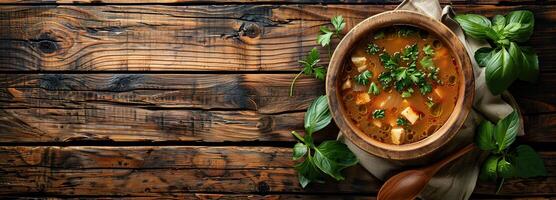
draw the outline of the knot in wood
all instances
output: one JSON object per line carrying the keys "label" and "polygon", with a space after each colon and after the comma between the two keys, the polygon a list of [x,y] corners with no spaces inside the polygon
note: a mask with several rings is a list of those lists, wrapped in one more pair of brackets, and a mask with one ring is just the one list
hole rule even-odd
{"label": "knot in wood", "polygon": [[58,48],[57,44],[53,41],[49,40],[40,40],[37,45],[38,49],[42,52],[47,54],[54,53]]}
{"label": "knot in wood", "polygon": [[261,32],[259,27],[258,25],[254,23],[246,22],[247,23],[243,23],[240,28],[240,33],[241,31],[242,36],[247,36],[251,38],[255,38],[259,36],[260,32]]}
{"label": "knot in wood", "polygon": [[265,182],[263,181],[258,183],[258,187],[257,188],[259,193],[264,194],[268,193],[269,191],[270,193],[270,186]]}

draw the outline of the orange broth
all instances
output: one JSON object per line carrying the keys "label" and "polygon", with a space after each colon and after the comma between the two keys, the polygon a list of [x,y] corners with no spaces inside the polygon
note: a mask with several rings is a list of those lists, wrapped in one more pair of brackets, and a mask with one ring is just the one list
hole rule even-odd
{"label": "orange broth", "polygon": [[[447,121],[455,106],[459,89],[458,79],[460,75],[450,50],[435,36],[417,28],[397,25],[379,30],[370,35],[368,39],[362,41],[353,49],[341,73],[341,84],[340,88],[344,106],[350,119],[361,131],[378,141],[391,144],[406,144],[419,141],[427,137],[436,131]],[[387,69],[380,58],[381,54],[388,54],[399,66]],[[403,59],[405,49],[417,44],[418,55],[408,59]],[[409,82],[403,90],[396,88],[403,83],[396,83],[397,77],[410,77]],[[424,65],[420,62],[426,57],[432,59],[433,65]],[[367,70],[371,73],[370,77],[356,78]],[[381,81],[385,81],[391,78],[390,86]],[[375,85],[374,90],[369,90],[371,83]],[[369,45],[374,45],[374,52],[369,49]],[[407,78],[401,78],[399,82],[407,81]],[[425,52],[424,48],[428,46],[430,51]],[[395,59],[396,55],[401,55],[401,59]]]}

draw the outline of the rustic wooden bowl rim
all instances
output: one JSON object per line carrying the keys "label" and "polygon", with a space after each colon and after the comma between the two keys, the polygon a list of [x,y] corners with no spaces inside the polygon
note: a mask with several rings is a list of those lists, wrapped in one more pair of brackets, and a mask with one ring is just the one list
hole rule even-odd
{"label": "rustic wooden bowl rim", "polygon": [[[332,116],[345,137],[361,149],[372,154],[383,158],[397,160],[411,160],[423,157],[438,149],[447,143],[455,136],[467,117],[470,111],[474,95],[474,78],[470,59],[464,46],[455,34],[441,22],[428,16],[412,11],[396,10],[381,13],[368,18],[355,26],[340,42],[332,55],[326,79],[326,91]],[[448,45],[455,60],[459,67],[458,72],[463,76],[458,78],[458,83],[460,87],[456,104],[452,113],[444,125],[441,126],[435,133],[420,141],[408,144],[398,145],[388,144],[377,141],[373,139],[361,131],[346,117],[344,109],[340,99],[340,91],[337,76],[340,72],[355,43],[368,34],[383,27],[393,26],[391,25],[408,25],[417,27],[427,31],[435,35],[443,44]]]}

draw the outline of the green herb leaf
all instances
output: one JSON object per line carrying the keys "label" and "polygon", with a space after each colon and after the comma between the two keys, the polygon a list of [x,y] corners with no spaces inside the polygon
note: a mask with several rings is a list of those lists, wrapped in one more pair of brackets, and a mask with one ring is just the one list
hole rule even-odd
{"label": "green herb leaf", "polygon": [[513,165],[504,159],[502,159],[498,161],[497,167],[497,171],[499,176],[505,178],[509,178],[513,177],[515,172],[514,169]]}
{"label": "green herb leaf", "polygon": [[384,89],[389,88],[391,85],[392,81],[392,77],[390,72],[383,72],[379,75],[378,79],[381,84],[383,88]]}
{"label": "green herb leaf", "polygon": [[418,33],[418,32],[415,28],[407,26],[401,26],[398,31],[398,33],[397,31],[399,37],[406,37],[416,33]]}
{"label": "green herb leaf", "polygon": [[526,145],[519,145],[515,151],[515,158],[514,156],[516,171],[516,175],[521,178],[526,178],[542,176],[547,176],[547,172],[542,159],[540,157],[530,146]]}
{"label": "green herb leaf", "polygon": [[371,83],[369,87],[368,92],[370,94],[376,95],[380,94],[380,90],[376,84],[374,83],[376,82],[371,82]]}
{"label": "green herb leaf", "polygon": [[334,33],[325,26],[321,26],[320,28],[321,34],[320,33],[317,37],[317,44],[319,44],[323,47],[328,46],[330,43],[332,37]]}
{"label": "green herb leaf", "polygon": [[494,50],[494,49],[487,47],[482,47],[476,51],[474,57],[476,61],[479,65],[480,67],[484,67],[495,51]]}
{"label": "green herb leaf", "polygon": [[486,68],[486,76],[485,76],[488,88],[494,95],[498,95],[502,93],[506,89],[510,86],[511,83],[515,80],[517,76],[517,72],[512,61],[509,52],[503,47],[493,51],[494,52],[490,58],[485,64]]}
{"label": "green herb leaf", "polygon": [[504,28],[506,24],[506,20],[504,16],[500,15],[496,15],[493,19],[492,24],[492,29],[497,32],[501,32]]}
{"label": "green herb leaf", "polygon": [[494,124],[493,124],[489,121],[483,121],[478,128],[478,132],[475,138],[475,144],[482,150],[483,150],[487,151],[496,149],[496,142],[494,138],[495,128]]}
{"label": "green herb leaf", "polygon": [[298,144],[294,145],[293,152],[293,160],[297,160],[303,157],[307,152],[307,148],[308,148],[305,144],[301,143],[296,143]]}
{"label": "green herb leaf", "polygon": [[481,180],[488,181],[486,180],[491,181],[496,180],[497,176],[497,172],[498,160],[502,157],[498,156],[491,155],[485,160],[481,168],[479,177]]}
{"label": "green herb leaf", "polygon": [[379,54],[379,58],[384,67],[388,70],[392,70],[398,68],[398,63],[400,59],[400,54],[398,53],[394,54],[394,56],[391,56],[386,52]]}
{"label": "green herb leaf", "polygon": [[331,121],[332,117],[329,111],[326,97],[324,95],[317,98],[309,107],[305,114],[304,121],[304,127],[309,136],[313,133],[320,130],[328,125]]}
{"label": "green herb leaf", "polygon": [[507,38],[514,41],[521,42],[528,41],[533,32],[534,26],[534,17],[532,12],[527,10],[520,10],[518,11],[512,11],[505,17],[506,21],[506,25],[502,31],[502,34]]}
{"label": "green herb leaf", "polygon": [[384,38],[385,36],[385,35],[384,31],[380,31],[376,33],[373,38],[375,39],[375,40]]}
{"label": "green herb leaf", "polygon": [[354,79],[357,84],[361,85],[365,85],[369,84],[370,80],[369,80],[372,76],[372,72],[371,72],[367,70],[356,76],[355,75]]}
{"label": "green herb leaf", "polygon": [[506,117],[498,122],[495,128],[495,133],[494,137],[498,145],[498,152],[500,152],[504,150],[510,146],[515,140],[518,132],[519,124],[519,114],[515,111],[514,111]]}
{"label": "green herb leaf", "polygon": [[430,56],[430,57],[434,56],[435,52],[431,45],[429,44],[428,44],[423,47],[423,51],[426,56]]}
{"label": "green herb leaf", "polygon": [[314,75],[316,79],[320,80],[324,80],[326,75],[326,68],[322,67],[318,67],[313,69],[314,71]]}
{"label": "green herb leaf", "polygon": [[373,43],[369,43],[367,47],[366,52],[371,55],[374,55],[382,50],[382,48],[380,48],[377,44]]}
{"label": "green herb leaf", "polygon": [[412,44],[414,45],[409,45],[404,48],[402,52],[401,57],[404,60],[410,60],[414,61],[417,59],[419,52],[418,53],[418,48],[417,44]]}
{"label": "green herb leaf", "polygon": [[385,116],[385,110],[381,109],[377,109],[373,111],[373,118],[378,119],[384,118]]}
{"label": "green herb leaf", "polygon": [[520,67],[519,79],[522,80],[532,82],[537,80],[538,78],[539,72],[538,57],[536,53],[531,49],[530,48],[522,47],[521,49],[522,55],[521,64],[517,65]]}
{"label": "green herb leaf", "polygon": [[331,22],[333,25],[335,29],[335,31],[338,35],[345,27],[345,25],[346,25],[342,16],[334,16],[331,20]]}
{"label": "green herb leaf", "polygon": [[314,163],[313,159],[315,159],[310,155],[308,155],[306,159],[302,162],[294,166],[294,167],[298,173],[298,178],[301,185],[304,189],[310,182],[314,181],[317,182],[323,182],[323,175],[324,175]]}
{"label": "green herb leaf", "polygon": [[409,124],[407,120],[406,119],[402,117],[398,117],[396,121],[397,125],[401,126],[405,126]]}
{"label": "green herb leaf", "polygon": [[334,140],[330,141],[326,141],[319,145],[315,150],[314,162],[317,167],[324,172],[337,180],[343,180],[344,178],[341,173],[344,168],[355,165],[358,161],[354,154],[348,149],[346,145],[337,141]]}
{"label": "green herb leaf", "polygon": [[429,109],[435,106],[436,103],[435,103],[431,97],[427,97],[427,101],[425,103]]}
{"label": "green herb leaf", "polygon": [[488,35],[486,35],[488,30],[491,29],[491,24],[490,20],[483,16],[475,14],[466,14],[464,15],[456,15],[454,19],[460,24],[462,28],[468,36],[469,36],[476,39],[486,39]]}

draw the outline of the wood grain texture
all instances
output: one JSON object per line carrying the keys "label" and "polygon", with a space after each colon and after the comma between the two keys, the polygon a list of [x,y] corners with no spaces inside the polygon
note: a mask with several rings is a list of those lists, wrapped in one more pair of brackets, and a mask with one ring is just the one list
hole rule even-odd
{"label": "wood grain texture", "polygon": [[[326,184],[318,184],[303,191],[298,184],[296,175],[292,165],[290,148],[266,147],[190,147],[186,146],[171,147],[0,147],[0,167],[0,195],[18,195],[28,193],[40,192],[46,195],[64,195],[157,196],[175,193],[217,192],[252,193],[264,194],[271,193],[297,193],[310,192],[314,194],[348,193],[353,194],[361,194],[376,193],[380,182],[359,166],[346,169],[346,180],[341,182],[330,181]],[[522,196],[526,194],[533,195],[556,195],[556,159],[556,152],[540,152],[550,175],[546,178],[525,180],[519,179],[508,181],[504,186],[500,194]],[[474,193],[479,194],[491,194],[495,186],[490,183],[480,183]]]}
{"label": "wood grain texture", "polygon": [[[0,26],[4,31],[0,32],[0,70],[7,71],[71,70],[88,71],[244,71],[299,71],[298,61],[311,48],[316,46],[315,39],[319,26],[327,24],[330,18],[335,15],[343,15],[347,23],[346,31],[367,17],[383,11],[394,9],[395,5],[330,5],[326,6],[306,5],[250,5],[192,6],[77,6],[62,5],[58,6],[0,6]],[[555,40],[556,29],[548,24],[555,24],[556,5],[498,6],[486,5],[478,6],[454,5],[456,11],[465,13],[472,12],[491,16],[517,9],[529,9],[533,11],[538,25],[529,44],[533,46],[539,54],[541,70],[552,70],[556,63],[556,48],[552,45],[542,45],[547,41]],[[325,63],[329,58],[322,58]]]}
{"label": "wood grain texture", "polygon": [[294,96],[289,97],[290,84],[294,76],[293,74],[0,74],[0,108],[52,108],[83,109],[99,103],[151,109],[179,109],[183,108],[209,110],[219,109],[238,110],[252,110],[264,114],[299,111],[305,110],[307,106],[316,96],[324,94],[323,82],[315,79],[304,76],[297,79]]}
{"label": "wood grain texture", "polygon": [[[100,3],[109,4],[154,4],[193,3],[200,4],[235,3],[266,3],[273,4],[296,3],[315,3],[338,4],[398,4],[402,2],[402,0],[285,0],[281,1],[275,0],[1,0],[0,4],[34,4],[38,3],[73,4],[96,4]],[[481,0],[439,0],[443,4],[518,4],[516,3],[525,4],[543,4],[554,3],[554,0]]]}
{"label": "wood grain texture", "polygon": [[[102,195],[98,196],[93,196],[74,198],[47,197],[43,196],[39,197],[29,197],[30,195],[24,197],[18,196],[3,196],[6,198],[17,200],[53,200],[64,199],[95,200],[99,199],[110,200],[114,199],[121,200],[140,200],[161,199],[168,200],[173,199],[180,200],[184,199],[191,200],[375,200],[376,198],[371,195],[337,194],[295,194],[269,194],[265,195],[255,194],[238,194],[216,193],[184,193],[180,194],[173,193],[169,194],[160,194],[159,196],[151,197],[140,197],[136,196],[130,197],[118,197]],[[549,200],[540,198],[535,200]],[[473,198],[473,200],[477,200],[480,198]]]}
{"label": "wood grain texture", "polygon": [[4,133],[0,135],[0,142],[59,142],[97,140],[122,141],[202,141],[206,142],[241,141],[292,141],[291,130],[299,131],[303,130],[303,118],[304,112],[297,112],[271,115],[259,114],[253,111],[214,111],[192,110],[152,110],[123,106],[100,104],[90,104],[88,108],[78,109],[56,109],[42,108],[20,109],[6,109],[0,111],[0,127]]}

